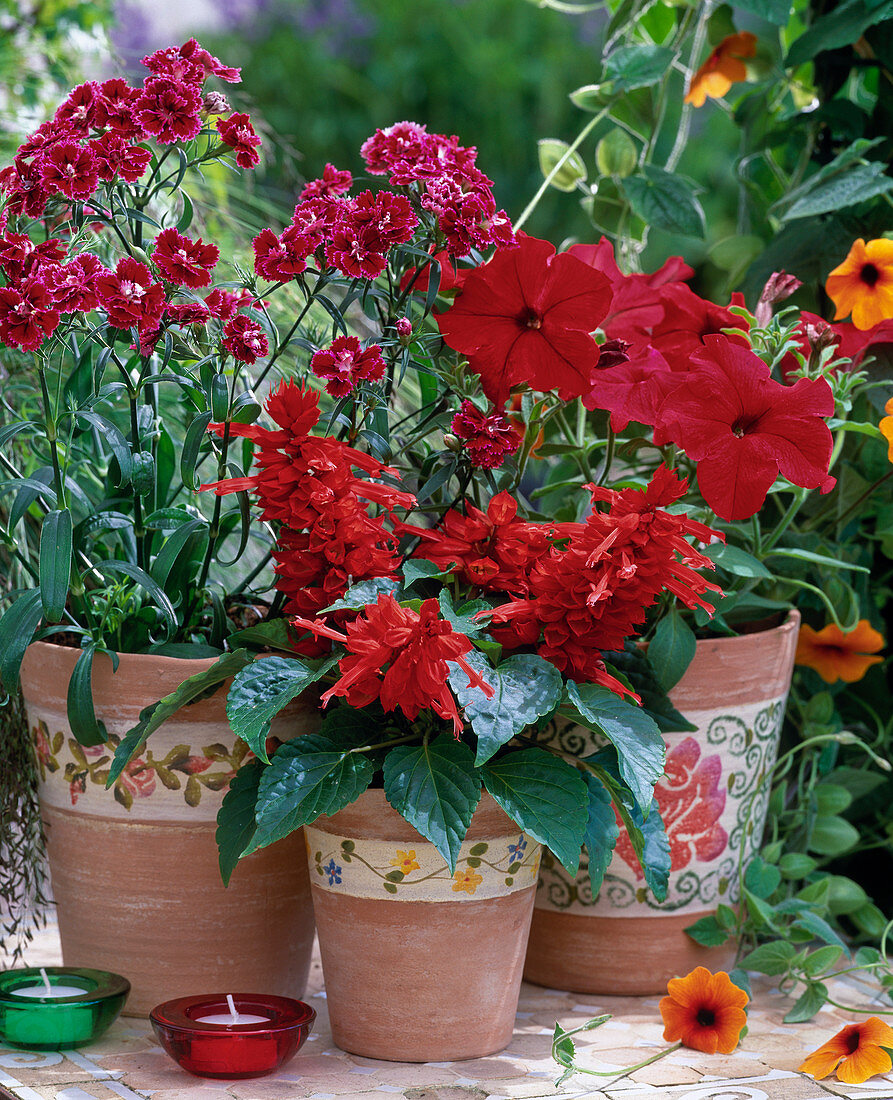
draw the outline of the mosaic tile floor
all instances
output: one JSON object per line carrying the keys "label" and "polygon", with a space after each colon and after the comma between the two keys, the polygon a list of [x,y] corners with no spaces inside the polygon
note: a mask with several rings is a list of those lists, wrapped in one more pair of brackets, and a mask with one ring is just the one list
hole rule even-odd
{"label": "mosaic tile floor", "polygon": [[[641,1061],[663,1044],[657,998],[586,997],[523,985],[513,1043],[500,1055],[473,1061],[412,1065],[379,1061],[348,1055],[332,1045],[320,967],[315,961],[307,997],[319,1013],[313,1034],[301,1052],[279,1073],[255,1080],[230,1082],[202,1080],[186,1074],[161,1051],[146,1021],[121,1017],[101,1041],[80,1050],[56,1053],[29,1053],[0,1046],[0,1098],[6,1092],[18,1100],[330,1100],[379,1100],[388,1095],[413,1100],[487,1100],[491,1098],[602,1097],[606,1100],[825,1100],[835,1097],[893,1100],[893,1074],[852,1087],[834,1081],[816,1082],[795,1071],[805,1055],[858,1016],[836,1008],[826,1009],[806,1025],[782,1025],[782,1018],[792,1003],[765,983],[756,985],[747,1035],[733,1056],[708,1056],[683,1049],[629,1076],[575,1077],[556,1088],[557,1068],[550,1058],[550,1037],[556,1021],[571,1027],[606,1011],[615,1017],[599,1029],[577,1036],[580,1063],[606,1072]],[[26,960],[29,965],[60,963],[59,942],[52,928],[37,935]],[[833,998],[847,1004],[870,1005],[877,993],[869,984],[832,982]]]}

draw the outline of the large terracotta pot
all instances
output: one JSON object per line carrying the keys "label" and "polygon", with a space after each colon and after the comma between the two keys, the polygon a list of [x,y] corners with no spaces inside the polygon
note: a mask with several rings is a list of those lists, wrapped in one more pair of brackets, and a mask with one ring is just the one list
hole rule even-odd
{"label": "large terracotta pot", "polygon": [[480,1057],[500,1051],[511,1042],[537,877],[540,845],[524,834],[485,792],[473,818],[453,875],[438,852],[388,804],[382,790],[368,790],[349,807],[306,828],[312,888],[333,1038],[342,1049],[369,1057],[410,1062],[441,1061]]}
{"label": "large terracotta pot", "polygon": [[[696,732],[666,734],[667,752],[666,774],[655,790],[670,840],[672,864],[668,895],[660,904],[647,889],[624,830],[598,896],[593,900],[584,863],[574,881],[548,853],[544,854],[524,976],[534,983],[577,992],[628,995],[664,993],[668,979],[702,965],[714,970],[733,966],[736,944],[705,948],[685,934],[684,929],[723,903],[734,906],[739,896],[738,868],[755,853],[763,833],[770,783],[760,784],[775,762],[781,725],[790,685],[800,616],[793,610],[781,626],[763,632],[698,641],[694,661],[669,696],[679,711],[697,728]],[[574,727],[555,736],[579,742],[587,733]]]}
{"label": "large terracotta pot", "polygon": [[[216,816],[232,775],[247,754],[247,747],[231,732],[224,710],[225,690],[183,708],[151,735],[145,750],[129,765],[112,790],[105,789],[113,746],[83,748],[71,735],[66,716],[67,687],[79,650],[38,642],[29,647],[22,668],[22,688],[40,770],[40,799],[65,964],[120,972],[132,982],[127,1013],[145,1016],[157,1003],[178,996],[213,991],[249,990],[301,998],[307,981],[314,930],[302,836],[294,835],[241,861],[226,889],[221,882],[215,838]],[[97,656],[92,672],[96,712],[114,741],[136,724],[140,711],[213,662],[121,653],[116,674],[109,658]],[[313,728],[315,708],[296,706],[280,714],[271,733],[284,740]]]}

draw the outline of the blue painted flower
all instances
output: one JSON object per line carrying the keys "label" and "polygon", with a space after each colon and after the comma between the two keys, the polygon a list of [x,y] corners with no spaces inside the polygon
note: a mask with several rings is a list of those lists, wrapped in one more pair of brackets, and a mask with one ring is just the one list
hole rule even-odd
{"label": "blue painted flower", "polygon": [[328,885],[339,884],[342,882],[341,875],[342,868],[335,864],[334,857],[323,867],[323,871],[328,877]]}
{"label": "blue painted flower", "polygon": [[508,848],[510,859],[514,862],[522,859],[527,846],[527,842],[522,833],[516,844],[510,844]]}

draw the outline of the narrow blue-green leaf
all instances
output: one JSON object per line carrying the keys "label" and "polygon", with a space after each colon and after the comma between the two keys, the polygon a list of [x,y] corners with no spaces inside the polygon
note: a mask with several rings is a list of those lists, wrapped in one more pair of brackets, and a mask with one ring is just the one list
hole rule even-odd
{"label": "narrow blue-green leaf", "polygon": [[178,558],[193,535],[199,531],[207,531],[208,525],[204,519],[192,519],[176,528],[165,540],[150,568],[150,575],[160,586],[164,587]]}
{"label": "narrow blue-green leaf", "polygon": [[389,751],[384,763],[384,792],[389,802],[401,815],[435,846],[447,862],[452,873],[473,814],[481,796],[481,778],[475,771],[473,754],[468,747],[448,734],[442,734],[427,744],[398,746]]}
{"label": "narrow blue-green leaf", "polygon": [[206,437],[208,425],[212,422],[212,414],[208,412],[201,412],[194,417],[186,431],[182,445],[180,461],[180,471],[182,479],[187,488],[196,489],[195,470],[201,445]]}
{"label": "narrow blue-green leaf", "polygon": [[113,423],[106,418],[94,412],[80,410],[75,418],[86,420],[96,428],[104,441],[108,443],[118,464],[119,476],[115,486],[121,488],[127,485],[131,479],[132,469],[132,454],[130,446],[123,434]]}
{"label": "narrow blue-green leaf", "polygon": [[59,622],[63,617],[69,589],[72,554],[72,520],[70,511],[65,508],[47,514],[41,527],[39,554],[39,574],[41,598],[45,617],[48,622]]}
{"label": "narrow blue-green leaf", "polygon": [[89,639],[79,655],[70,679],[67,692],[67,714],[70,727],[77,741],[84,746],[95,746],[104,744],[108,739],[108,734],[103,722],[96,717],[92,690],[92,670],[96,647],[96,643]]}
{"label": "narrow blue-green leaf", "polygon": [[160,586],[141,568],[131,563],[114,559],[109,559],[99,563],[94,567],[94,571],[100,574],[113,573],[125,575],[134,581],[145,590],[162,613],[166,621],[169,634],[176,629],[176,617],[175,610],[169,598]]}

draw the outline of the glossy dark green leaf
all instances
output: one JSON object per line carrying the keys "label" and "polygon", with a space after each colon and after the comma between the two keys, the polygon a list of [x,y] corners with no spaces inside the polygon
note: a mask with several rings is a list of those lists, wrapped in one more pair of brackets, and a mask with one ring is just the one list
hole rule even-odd
{"label": "glossy dark green leaf", "polygon": [[837,211],[888,193],[893,189],[893,180],[885,174],[886,165],[880,161],[854,166],[847,171],[819,184],[815,188],[791,205],[781,216],[782,222]]}
{"label": "glossy dark green leaf", "polygon": [[438,579],[447,579],[452,575],[448,569],[444,569],[432,562],[422,558],[408,558],[403,567],[404,588],[408,588],[419,581]]}
{"label": "glossy dark green leaf", "polygon": [[472,639],[483,637],[487,618],[480,620],[476,618],[479,612],[487,612],[491,610],[491,606],[486,600],[472,600],[455,609],[449,590],[444,587],[439,596],[439,601],[442,615],[452,626],[455,631],[463,634]]}
{"label": "glossy dark green leaf", "polygon": [[619,182],[635,214],[648,224],[670,232],[703,239],[705,232],[705,219],[703,210],[692,185],[682,177],[652,165],[645,165],[642,170],[643,174],[629,176]]}
{"label": "glossy dark green leaf", "polygon": [[241,766],[231,781],[217,815],[216,841],[218,846],[220,871],[224,886],[228,885],[232,874],[240,858],[250,846],[257,827],[255,818],[259,784],[264,768],[260,760],[252,759]]}
{"label": "glossy dark green leaf", "polygon": [[213,415],[209,412],[202,412],[195,416],[187,429],[183,442],[180,459],[180,471],[182,479],[187,488],[196,490],[197,486],[195,471],[199,453],[202,444],[206,438],[208,426],[211,422]]}
{"label": "glossy dark green leaf", "polygon": [[554,711],[562,696],[563,680],[555,666],[534,654],[516,654],[505,660],[495,669],[481,652],[471,651],[464,659],[495,690],[491,699],[479,688],[469,685],[468,675],[456,664],[450,663],[449,682],[477,738],[476,765],[489,760],[499,748],[537,719]]}
{"label": "glossy dark green leaf", "polygon": [[251,845],[251,851],[271,844],[324,814],[331,815],[353,802],[368,787],[375,770],[363,753],[354,753],[340,747],[333,741],[321,734],[309,734],[290,741],[279,748],[260,780],[257,805],[257,831]]}
{"label": "glossy dark green leaf", "polygon": [[268,761],[265,743],[269,733],[271,720],[290,702],[327,672],[336,663],[337,657],[312,662],[298,657],[267,656],[258,659],[237,672],[227,695],[226,710],[232,730],[243,739],[261,760]]}
{"label": "glossy dark green leaf", "polygon": [[252,661],[252,656],[245,648],[224,654],[210,667],[186,679],[171,693],[141,711],[138,724],[127,732],[116,750],[106,787],[112,786],[125,767],[140,751],[148,738],[160,725],[186,704],[213,692],[219,684],[231,677]]}
{"label": "glossy dark green leaf", "polygon": [[821,52],[849,46],[860,38],[865,30],[879,22],[893,18],[893,3],[868,0],[846,0],[846,2],[831,6],[829,11],[815,20],[809,28],[793,42],[784,61],[787,68],[794,68],[813,58]]}
{"label": "glossy dark green leaf", "polygon": [[588,789],[580,773],[568,763],[540,748],[529,748],[507,753],[495,760],[491,760],[479,768],[485,787],[506,813],[522,829],[549,848],[571,875],[576,875],[588,820]]}
{"label": "glossy dark green leaf", "polygon": [[694,657],[696,642],[695,635],[677,609],[673,607],[659,622],[648,647],[648,660],[654,670],[661,687],[666,691],[672,689],[681,679]]}
{"label": "glossy dark green leaf", "polygon": [[0,683],[9,694],[18,690],[20,667],[27,647],[31,642],[43,615],[43,609],[40,590],[36,588],[24,592],[17,596],[0,618]]}
{"label": "glossy dark green leaf", "polygon": [[389,751],[384,761],[384,791],[389,802],[400,814],[436,847],[453,871],[472,816],[481,796],[481,778],[475,771],[473,754],[468,747],[448,734],[442,734],[427,744],[397,746]]}
{"label": "glossy dark green leaf", "polygon": [[39,578],[41,598],[46,622],[54,623],[62,620],[69,591],[72,555],[72,520],[70,510],[64,508],[47,513],[41,526],[39,553]]}
{"label": "glossy dark green leaf", "polygon": [[773,575],[769,569],[757,558],[736,546],[724,544],[715,544],[705,548],[705,555],[711,559],[715,564],[733,575],[751,578],[770,579]]}
{"label": "glossy dark green leaf", "polygon": [[828,998],[828,991],[823,982],[810,982],[792,1008],[784,1017],[784,1023],[796,1023],[808,1021],[814,1017],[826,1003]]}
{"label": "glossy dark green leaf", "polygon": [[634,640],[628,640],[624,650],[603,653],[606,665],[612,674],[625,679],[642,700],[642,710],[653,719],[662,733],[675,732],[694,732],[697,727],[688,721],[673,705],[669,697],[658,681],[653,668],[644,650],[635,644]]}
{"label": "glossy dark green leaf", "polygon": [[620,775],[633,794],[643,814],[647,816],[652,803],[654,785],[663,773],[666,754],[666,747],[656,723],[640,708],[625,702],[608,689],[595,684],[579,684],[569,681],[567,685],[567,697],[573,712],[570,717],[587,727],[603,734],[617,749]]}
{"label": "glossy dark green leaf", "polygon": [[668,48],[651,44],[623,46],[613,51],[604,61],[604,78],[613,81],[614,92],[627,92],[638,88],[651,86],[664,79],[669,72],[675,56],[674,51]]}
{"label": "glossy dark green leaf", "polygon": [[344,609],[355,610],[363,608],[368,604],[376,603],[379,595],[390,593],[396,595],[399,588],[399,582],[393,578],[380,577],[359,582],[349,588],[341,599],[323,609],[323,613]]}
{"label": "glossy dark green leaf", "polygon": [[618,839],[619,831],[612,803],[610,792],[598,778],[590,773],[582,774],[588,793],[588,817],[583,840],[588,856],[588,869],[591,885],[591,893],[594,898],[598,893]]}
{"label": "glossy dark green leaf", "polygon": [[777,26],[784,26],[788,21],[792,6],[792,0],[735,0],[735,7],[748,11]]}

